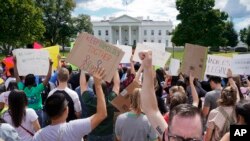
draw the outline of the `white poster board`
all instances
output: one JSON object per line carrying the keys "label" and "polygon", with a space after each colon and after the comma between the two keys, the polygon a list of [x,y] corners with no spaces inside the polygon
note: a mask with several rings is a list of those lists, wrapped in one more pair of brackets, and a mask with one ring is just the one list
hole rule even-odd
{"label": "white poster board", "polygon": [[241,55],[234,55],[232,61],[232,68],[231,66],[233,74],[246,75],[250,75],[250,54],[245,54]]}
{"label": "white poster board", "polygon": [[162,51],[165,52],[165,46],[167,46],[163,43],[157,43],[147,42],[143,42],[143,45],[150,46],[150,47],[157,48],[157,49]]}
{"label": "white poster board", "polygon": [[15,49],[13,52],[13,53],[16,57],[17,62],[17,66],[18,72],[20,76],[26,76],[27,74],[31,74],[45,76],[47,75],[49,67],[49,54],[47,50],[28,49],[27,49]]}
{"label": "white poster board", "polygon": [[231,63],[232,59],[228,57],[218,56],[212,55],[208,55],[207,58],[206,69],[205,74],[208,75],[218,76],[223,77],[227,77],[227,73],[228,69],[232,68],[231,67]]}
{"label": "white poster board", "polygon": [[173,76],[178,76],[178,74],[180,67],[180,60],[171,58],[170,64],[169,67],[169,73]]}
{"label": "white poster board", "polygon": [[150,46],[139,43],[138,43],[135,50],[133,58],[133,60],[137,62],[141,62],[141,61],[138,54],[140,54],[138,53],[144,50],[151,50],[152,52],[152,64],[155,66],[164,67],[168,59],[170,58],[171,54],[171,53],[164,51],[163,52],[161,48],[157,48],[156,46]]}
{"label": "white poster board", "polygon": [[131,46],[121,45],[113,45],[116,46],[125,52],[125,53],[120,63],[130,63],[130,59],[132,54],[132,47]]}

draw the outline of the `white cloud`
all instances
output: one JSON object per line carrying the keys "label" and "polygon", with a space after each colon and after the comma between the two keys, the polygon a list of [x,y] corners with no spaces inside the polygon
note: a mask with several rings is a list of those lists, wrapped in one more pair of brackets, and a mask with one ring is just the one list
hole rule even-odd
{"label": "white cloud", "polygon": [[236,20],[238,21],[236,25],[235,23],[235,27],[238,32],[239,30],[244,28],[250,26],[250,16]]}
{"label": "white cloud", "polygon": [[240,0],[240,3],[246,6],[248,11],[250,11],[250,0]]}

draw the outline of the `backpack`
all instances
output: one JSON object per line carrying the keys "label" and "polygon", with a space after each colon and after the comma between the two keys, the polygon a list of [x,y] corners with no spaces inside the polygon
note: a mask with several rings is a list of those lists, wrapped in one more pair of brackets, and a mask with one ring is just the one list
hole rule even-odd
{"label": "backpack", "polygon": [[[230,131],[230,125],[235,124],[234,116],[229,116],[225,110],[221,107],[218,107],[218,110],[223,116],[226,120],[223,127],[222,132],[221,130],[220,135],[222,138],[224,134],[225,136],[225,132],[226,133]],[[233,108],[233,112],[232,115],[235,115],[235,111]]]}

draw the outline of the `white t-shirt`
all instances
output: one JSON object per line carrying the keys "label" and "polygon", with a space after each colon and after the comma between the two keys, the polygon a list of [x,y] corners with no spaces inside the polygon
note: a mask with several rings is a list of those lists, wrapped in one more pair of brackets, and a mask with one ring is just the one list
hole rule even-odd
{"label": "white t-shirt", "polygon": [[[34,127],[32,123],[36,120],[38,119],[38,117],[36,113],[33,109],[27,108],[26,109],[26,115],[23,120],[21,124],[21,125],[29,131],[33,133],[34,135],[35,131]],[[21,141],[30,141],[32,140],[32,136],[25,130],[20,126],[18,128],[14,127],[11,117],[9,114],[9,112],[5,112],[7,113],[4,113],[3,117],[2,117],[6,122],[10,124],[15,128],[18,133],[20,138],[21,138]]]}
{"label": "white t-shirt", "polygon": [[16,78],[12,77],[9,77],[5,82],[5,88],[7,89],[10,82],[12,81],[16,81]]}
{"label": "white t-shirt", "polygon": [[54,93],[54,92],[58,90],[63,91],[64,91],[70,96],[73,101],[74,105],[74,108],[75,112],[81,112],[81,104],[79,98],[79,97],[76,92],[67,87],[64,89],[60,89],[56,88],[49,92],[48,98],[49,97]]}
{"label": "white t-shirt", "polygon": [[10,91],[7,91],[0,94],[0,103],[6,103],[4,104],[8,105],[8,97],[10,93]]}
{"label": "white t-shirt", "polygon": [[90,118],[87,118],[83,119],[73,120],[67,123],[63,123],[56,125],[50,125],[38,131],[33,138],[33,141],[81,141],[81,140],[83,137],[91,132],[91,123]]}

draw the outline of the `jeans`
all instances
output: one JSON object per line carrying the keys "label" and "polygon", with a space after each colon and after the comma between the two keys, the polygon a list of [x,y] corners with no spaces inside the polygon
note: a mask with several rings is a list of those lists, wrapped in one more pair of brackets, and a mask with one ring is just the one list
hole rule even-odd
{"label": "jeans", "polygon": [[114,141],[114,135],[112,134],[110,135],[102,136],[88,135],[87,140],[88,141]]}
{"label": "jeans", "polygon": [[48,118],[46,113],[41,109],[37,110],[35,110],[35,111],[38,116],[38,120],[41,127],[42,128],[48,125],[47,120],[48,122]]}

